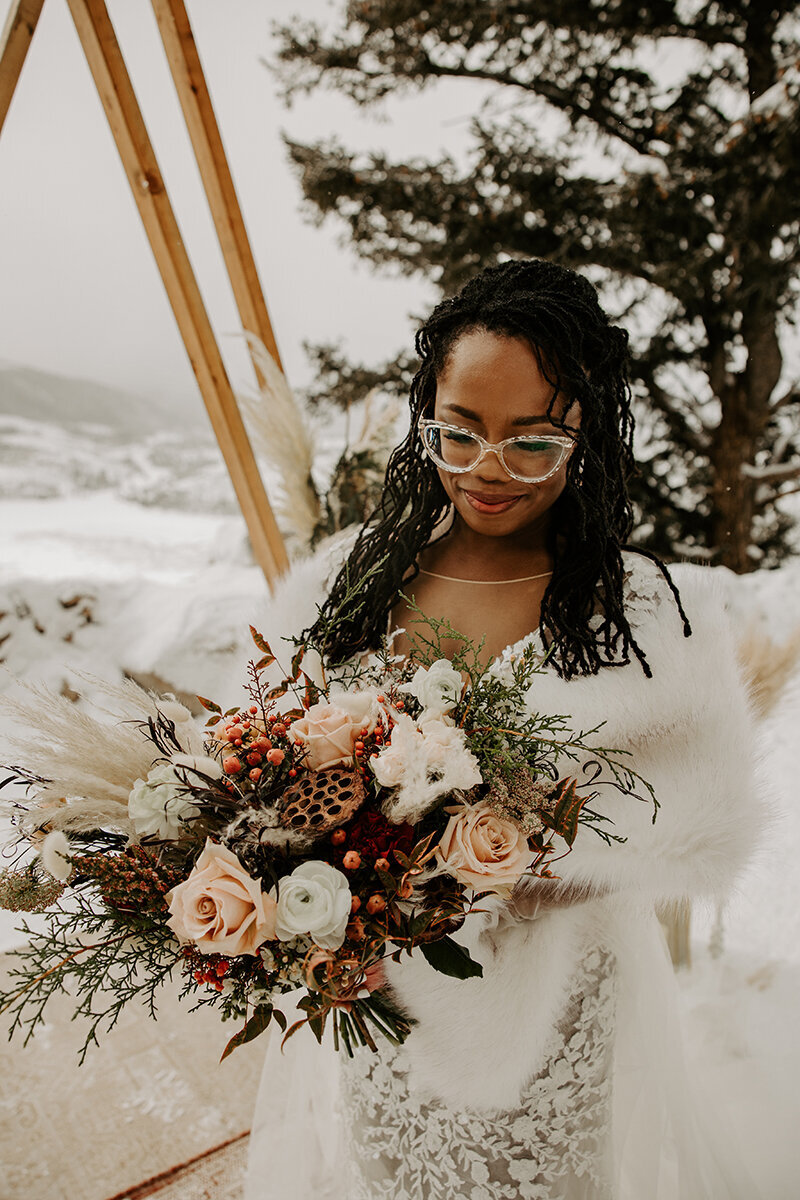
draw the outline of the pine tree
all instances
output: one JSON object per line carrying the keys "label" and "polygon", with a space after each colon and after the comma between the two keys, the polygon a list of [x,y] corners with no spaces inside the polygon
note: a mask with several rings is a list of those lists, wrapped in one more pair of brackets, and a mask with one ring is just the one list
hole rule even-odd
{"label": "pine tree", "polygon": [[[332,32],[299,21],[282,28],[279,68],[287,94],[330,86],[365,107],[393,94],[455,79],[483,80],[491,100],[474,116],[469,160],[391,162],[383,153],[353,154],[335,140],[306,144],[287,141],[305,196],[320,219],[333,212],[347,224],[354,251],[374,264],[423,274],[449,293],[479,268],[511,256],[542,256],[586,272],[602,289],[607,305],[634,329],[643,469],[634,487],[648,544],[661,551],[708,557],[739,572],[780,561],[791,521],[775,502],[800,479],[800,388],[782,378],[782,339],[795,314],[800,260],[800,9],[784,0],[657,0],[651,3],[629,0],[438,0],[425,6],[406,0],[350,0]],[[664,55],[682,67],[678,82],[665,82]],[[560,129],[549,137],[553,124],[542,114],[560,114]]]}

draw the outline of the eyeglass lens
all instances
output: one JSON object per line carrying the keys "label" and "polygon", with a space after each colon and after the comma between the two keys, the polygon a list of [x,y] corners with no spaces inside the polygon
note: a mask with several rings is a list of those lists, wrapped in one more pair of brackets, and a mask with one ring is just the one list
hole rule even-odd
{"label": "eyeglass lens", "polygon": [[[533,480],[547,475],[560,464],[564,449],[558,444],[527,436],[510,442],[503,448],[502,456],[507,469],[515,475]],[[466,431],[444,429],[428,426],[425,431],[425,442],[432,455],[442,466],[457,470],[466,470],[472,467],[480,457],[482,448],[480,442]]]}

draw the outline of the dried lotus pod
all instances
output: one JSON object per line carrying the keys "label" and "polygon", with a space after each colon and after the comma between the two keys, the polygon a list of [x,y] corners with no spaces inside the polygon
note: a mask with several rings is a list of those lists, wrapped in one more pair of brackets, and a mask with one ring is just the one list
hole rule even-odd
{"label": "dried lotus pod", "polygon": [[364,802],[365,792],[363,781],[358,773],[340,766],[309,773],[297,781],[285,791],[279,803],[281,825],[288,829],[316,834],[325,833],[346,823]]}

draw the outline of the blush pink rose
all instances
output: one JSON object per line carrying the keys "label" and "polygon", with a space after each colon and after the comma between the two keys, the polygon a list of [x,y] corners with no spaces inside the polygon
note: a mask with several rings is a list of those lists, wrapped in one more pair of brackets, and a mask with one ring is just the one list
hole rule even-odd
{"label": "blush pink rose", "polygon": [[202,953],[236,956],[255,953],[263,941],[275,938],[276,903],[245,870],[234,853],[209,839],[188,878],[169,892],[166,897],[171,915],[167,923],[181,942],[194,942]]}
{"label": "blush pink rose", "polygon": [[459,806],[450,819],[436,850],[437,856],[444,869],[462,883],[479,891],[490,891],[507,896],[521,876],[532,863],[534,856],[525,834],[511,821],[498,815],[485,801],[474,805]]}
{"label": "blush pink rose", "polygon": [[350,762],[353,756],[354,745],[363,727],[369,728],[369,703],[352,706],[352,712],[336,703],[321,701],[307,709],[306,716],[294,722],[290,728],[290,737],[301,744],[306,751],[308,764],[311,770],[319,770]]}

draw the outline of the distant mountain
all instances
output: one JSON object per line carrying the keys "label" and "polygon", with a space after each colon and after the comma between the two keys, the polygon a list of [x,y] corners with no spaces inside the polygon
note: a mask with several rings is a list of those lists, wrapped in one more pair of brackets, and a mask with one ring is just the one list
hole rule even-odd
{"label": "distant mountain", "polygon": [[158,429],[182,427],[193,416],[201,429],[206,427],[202,403],[198,395],[196,412],[188,401],[168,402],[162,399],[141,396],[89,380],[70,378],[15,364],[0,363],[0,415],[16,416],[67,427],[83,424],[102,425],[122,434],[144,436]]}

